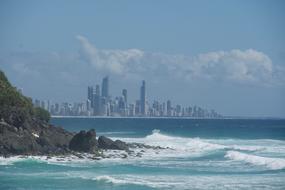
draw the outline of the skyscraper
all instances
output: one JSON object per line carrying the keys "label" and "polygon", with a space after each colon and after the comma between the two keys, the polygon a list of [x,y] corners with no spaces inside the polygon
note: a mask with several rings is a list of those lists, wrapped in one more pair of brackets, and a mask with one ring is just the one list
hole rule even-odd
{"label": "skyscraper", "polygon": [[127,89],[124,89],[123,88],[122,93],[124,100],[124,101],[127,106]]}
{"label": "skyscraper", "polygon": [[103,78],[102,83],[102,97],[108,98],[109,96],[109,80],[108,76],[107,76]]}
{"label": "skyscraper", "polygon": [[100,96],[100,85],[96,85],[95,92],[96,95]]}
{"label": "skyscraper", "polygon": [[100,90],[100,86],[98,85],[96,85],[96,88],[94,96],[94,114],[96,115],[100,115],[100,107],[101,101]]}
{"label": "skyscraper", "polygon": [[169,99],[167,102],[167,116],[172,116],[172,111],[171,102]]}
{"label": "skyscraper", "polygon": [[142,82],[142,85],[140,89],[140,101],[141,107],[140,105],[141,111],[141,115],[146,115],[146,85],[144,79]]}
{"label": "skyscraper", "polygon": [[94,105],[93,96],[93,92],[94,94],[93,89],[93,87],[92,86],[88,86],[88,90],[87,99],[88,101],[89,99],[91,106],[92,109]]}

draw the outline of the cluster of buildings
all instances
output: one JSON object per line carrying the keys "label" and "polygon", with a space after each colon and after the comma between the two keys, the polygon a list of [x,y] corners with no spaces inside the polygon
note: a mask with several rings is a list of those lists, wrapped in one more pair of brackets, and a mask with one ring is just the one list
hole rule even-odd
{"label": "cluster of buildings", "polygon": [[53,116],[88,116],[133,117],[187,117],[210,118],[217,118],[222,116],[213,110],[209,111],[200,107],[196,106],[192,106],[184,107],[180,105],[172,105],[172,102],[169,100],[166,102],[153,101],[152,103],[148,102],[146,96],[146,82],[143,80],[140,89],[140,98],[134,102],[128,102],[128,93],[127,89],[123,89],[121,95],[114,98],[111,97],[109,93],[109,77],[104,77],[102,81],[101,89],[99,83],[95,87],[91,86],[88,86],[87,91],[87,98],[86,102],[76,103],[71,104],[67,102],[61,104],[57,103],[52,104],[48,101],[35,100],[34,105],[47,109]]}

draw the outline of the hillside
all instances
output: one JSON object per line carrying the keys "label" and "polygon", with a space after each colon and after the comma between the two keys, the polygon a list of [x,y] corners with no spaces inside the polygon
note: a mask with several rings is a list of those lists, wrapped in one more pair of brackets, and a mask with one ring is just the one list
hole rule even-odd
{"label": "hillside", "polygon": [[34,107],[30,98],[24,96],[18,92],[16,88],[11,85],[3,71],[0,70],[0,155],[27,154],[61,154],[67,151],[68,149],[69,142],[73,136],[73,134],[61,128],[52,126],[48,123],[50,116],[48,112],[40,108],[36,108]]}

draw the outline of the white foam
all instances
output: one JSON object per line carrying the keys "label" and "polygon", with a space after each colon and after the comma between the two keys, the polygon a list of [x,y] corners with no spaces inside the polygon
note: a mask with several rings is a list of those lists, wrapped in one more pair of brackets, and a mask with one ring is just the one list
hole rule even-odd
{"label": "white foam", "polygon": [[153,146],[159,146],[165,148],[169,148],[177,151],[175,152],[183,151],[183,154],[192,153],[200,153],[202,152],[216,150],[225,148],[225,146],[219,144],[211,143],[205,141],[199,138],[191,138],[181,137],[171,136],[163,134],[158,130],[153,130],[151,135],[149,135],[144,138],[120,138],[123,140],[129,142],[137,142]]}
{"label": "white foam", "polygon": [[44,160],[42,156],[13,156],[9,157],[0,157],[0,165],[13,165],[15,163],[19,162],[28,161],[43,162]]}
{"label": "white foam", "polygon": [[128,182],[127,180],[119,179],[117,179],[113,177],[106,175],[102,175],[104,176],[100,176],[93,178],[93,179],[97,181],[103,181],[108,183],[121,184],[127,184]]}
{"label": "white foam", "polygon": [[179,181],[176,181],[168,179],[171,176],[154,176],[146,175],[148,176],[140,175],[124,175],[120,176],[116,175],[112,176],[106,175],[102,175],[104,176],[98,176],[94,178],[93,179],[97,181],[101,181],[118,185],[130,184],[137,185],[148,186],[154,188],[172,188],[178,185],[184,185],[183,182]]}
{"label": "white foam", "polygon": [[[145,144],[154,146],[158,146],[166,148],[172,148],[167,150],[146,150],[145,154],[149,157],[195,157],[210,153],[215,151],[222,150],[232,150],[241,151],[258,152],[264,155],[268,155],[272,156],[283,157],[285,156],[285,141],[265,139],[253,140],[229,139],[208,139],[194,138],[173,136],[162,134],[160,130],[154,129],[151,134],[143,138],[119,138],[122,140],[128,142],[137,142]],[[113,137],[113,139],[119,139],[114,137]]]}
{"label": "white foam", "polygon": [[[133,162],[139,162],[152,160],[156,161],[172,158],[177,158],[198,157],[214,153],[221,150],[226,150],[228,158],[233,157],[236,155],[231,152],[241,151],[254,152],[261,156],[276,157],[284,157],[285,143],[284,141],[270,140],[249,140],[227,139],[206,139],[183,137],[172,136],[161,133],[159,130],[153,130],[152,134],[146,136],[141,138],[118,138],[127,142],[136,142],[148,145],[164,147],[168,149],[137,148],[133,148],[134,154],[126,156],[125,158],[126,152],[108,150],[103,153],[110,158],[105,158],[99,161],[102,162],[114,163],[118,162],[121,164]],[[92,159],[93,155],[84,154],[82,159],[73,155],[61,157],[54,157],[48,158],[45,156],[29,158],[32,159],[43,161],[49,164],[64,165],[73,167],[82,167],[99,162]],[[4,158],[0,156],[0,165],[10,165],[18,161],[22,161],[28,157],[17,157]],[[111,139],[119,139],[114,137]]]}
{"label": "white foam", "polygon": [[0,165],[11,165],[16,162],[19,161],[20,161],[23,159],[18,156],[14,156],[16,157],[11,157],[7,158],[3,157],[0,157]]}
{"label": "white foam", "polygon": [[5,158],[6,157],[0,157],[0,165],[14,165],[15,163],[22,162],[32,161],[35,162],[51,164],[56,165],[64,165],[74,167],[72,166],[77,166],[82,167],[87,164],[89,164],[92,162],[94,162],[94,160],[90,159],[89,160],[87,155],[83,155],[83,158],[79,158],[73,155],[68,155],[70,156],[56,156],[52,157],[42,156],[13,156]]}
{"label": "white foam", "polygon": [[262,166],[264,166],[270,169],[276,170],[285,168],[285,159],[279,158],[272,158],[264,157],[253,155],[243,153],[235,151],[228,151],[225,156],[227,158],[237,161],[241,161],[255,165]]}
{"label": "white foam", "polygon": [[257,176],[253,179],[246,176],[209,176],[202,176],[180,175],[128,175],[101,175],[95,177],[91,177],[92,173],[87,175],[88,176],[84,175],[83,179],[91,179],[100,182],[107,183],[111,183],[115,185],[124,185],[128,184],[146,186],[153,188],[166,189],[177,189],[182,190],[191,188],[192,189],[265,189],[274,189],[275,184],[282,189],[281,187],[285,187],[282,176]]}
{"label": "white foam", "polygon": [[[31,178],[40,176],[49,179],[77,179],[88,180],[88,181],[92,180],[96,182],[93,187],[96,189],[100,189],[101,185],[108,183],[113,184],[112,189],[117,189],[116,186],[129,187],[128,185],[133,185],[146,186],[151,188],[160,189],[167,189],[171,190],[175,189],[179,190],[194,189],[206,190],[211,189],[250,189],[254,190],[267,189],[285,189],[284,176],[276,174],[257,175],[251,178],[246,175],[174,175],[169,175],[161,174],[153,175],[145,174],[145,175],[137,173],[133,174],[99,174],[98,170],[90,171],[83,170],[81,171],[40,172],[24,173],[17,173],[14,175],[27,177]],[[134,186],[133,189],[137,189]]]}

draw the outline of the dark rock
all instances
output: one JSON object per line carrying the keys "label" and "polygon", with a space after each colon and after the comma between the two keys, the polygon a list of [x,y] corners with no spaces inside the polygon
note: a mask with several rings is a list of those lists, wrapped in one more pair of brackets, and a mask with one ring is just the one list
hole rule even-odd
{"label": "dark rock", "polygon": [[142,157],[142,153],[138,153],[137,152],[136,157]]}
{"label": "dark rock", "polygon": [[97,149],[97,145],[98,145],[96,138],[96,133],[94,129],[91,129],[91,130],[87,132],[85,131],[81,131],[74,136],[71,140],[69,144],[69,148],[72,150],[80,152],[95,153]]}
{"label": "dark rock", "polygon": [[128,143],[127,146],[131,148],[138,148],[153,149],[172,149],[168,147],[164,148],[159,146],[153,146],[140,143]]}
{"label": "dark rock", "polygon": [[101,158],[99,157],[93,157],[90,159],[95,160],[101,160]]}
{"label": "dark rock", "polygon": [[128,150],[128,146],[127,143],[124,142],[119,140],[114,141],[109,138],[108,138],[104,136],[100,136],[98,139],[98,147],[102,149],[106,149],[121,150]]}
{"label": "dark rock", "polygon": [[4,74],[0,69],[0,156],[19,155],[30,155],[65,154],[68,150],[69,142],[73,136],[73,134],[61,128],[55,127],[48,124],[49,114],[48,112],[40,108],[35,108],[32,103],[31,99],[20,94],[9,82]]}
{"label": "dark rock", "polygon": [[120,140],[116,140],[113,144],[112,148],[113,146],[113,149],[123,150],[127,150],[128,148],[128,147],[127,143],[124,142]]}
{"label": "dark rock", "polygon": [[16,130],[13,126],[4,122],[0,122],[0,145],[1,143],[0,151],[0,155],[12,155],[25,154],[40,155],[47,154],[51,153],[62,154],[66,152],[69,144],[69,142],[73,135],[67,131],[62,131],[62,129],[56,127],[50,126],[48,128],[42,127],[41,123],[30,121],[30,126],[24,128],[20,127]]}
{"label": "dark rock", "polygon": [[123,154],[121,155],[122,157],[120,158],[127,158],[128,157],[127,154]]}
{"label": "dark rock", "polygon": [[115,142],[110,139],[104,136],[100,136],[98,139],[98,147],[102,149],[109,149],[113,143],[113,142]]}

